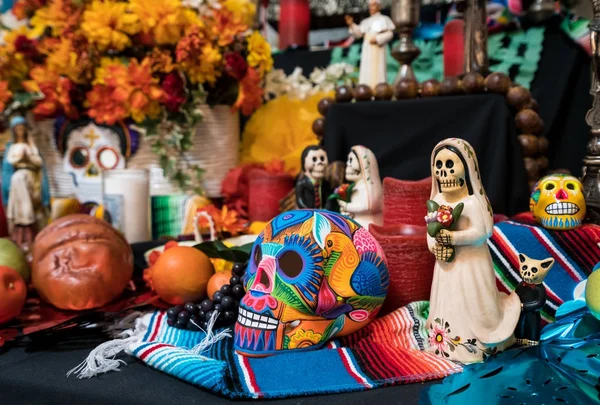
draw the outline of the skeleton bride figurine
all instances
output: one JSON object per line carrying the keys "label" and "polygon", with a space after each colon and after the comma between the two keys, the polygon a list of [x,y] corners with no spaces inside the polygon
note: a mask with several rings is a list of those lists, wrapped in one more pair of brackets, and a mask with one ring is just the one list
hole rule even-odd
{"label": "skeleton bride figurine", "polygon": [[378,164],[374,154],[371,150],[363,146],[353,146],[348,156],[346,166],[346,181],[353,183],[350,202],[338,201],[341,213],[352,218],[368,230],[370,222],[378,225],[382,224],[383,197],[382,184],[380,178]]}
{"label": "skeleton bride figurine", "polygon": [[[519,319],[521,308],[519,297],[514,293],[507,295],[497,290],[493,262],[486,242],[493,232],[493,213],[482,184],[476,156],[470,144],[460,139],[446,139],[436,146],[431,156],[432,187],[431,198],[443,213],[433,213],[437,218],[427,217],[427,222],[438,221],[442,227],[435,237],[427,236],[428,248],[436,257],[430,300],[430,309],[427,325],[429,333],[430,350],[439,356],[463,363],[482,362],[489,354],[508,348],[514,341],[513,333]],[[452,210],[460,203],[464,204],[462,214],[453,225]]]}

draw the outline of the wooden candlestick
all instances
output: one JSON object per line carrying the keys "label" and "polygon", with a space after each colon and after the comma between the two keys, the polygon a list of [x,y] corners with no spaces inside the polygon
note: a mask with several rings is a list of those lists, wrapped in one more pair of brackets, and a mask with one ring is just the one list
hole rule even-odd
{"label": "wooden candlestick", "polygon": [[590,34],[590,41],[592,53],[592,84],[590,93],[593,95],[593,104],[591,109],[587,112],[586,121],[591,128],[590,135],[590,139],[587,146],[587,154],[584,158],[584,175],[582,180],[587,208],[587,220],[600,225],[600,79],[600,0],[592,0],[594,11],[594,20],[589,24]]}

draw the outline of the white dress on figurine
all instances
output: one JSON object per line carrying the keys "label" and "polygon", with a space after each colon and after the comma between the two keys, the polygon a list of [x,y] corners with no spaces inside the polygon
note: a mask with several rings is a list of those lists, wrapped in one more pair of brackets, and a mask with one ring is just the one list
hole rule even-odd
{"label": "white dress on figurine", "polygon": [[36,223],[42,220],[40,212],[42,208],[41,197],[41,175],[42,159],[36,146],[32,143],[26,143],[22,142],[12,144],[6,153],[6,158],[8,162],[15,167],[15,171],[11,178],[8,205],[6,209],[6,215],[11,228],[15,225],[28,226]]}
{"label": "white dress on figurine", "polygon": [[[482,185],[476,157],[472,148],[467,142],[459,139],[448,139],[439,143],[432,154],[432,188],[431,199],[442,205],[454,207],[461,202],[465,205],[457,225],[457,230],[452,232],[452,245],[455,249],[455,258],[450,262],[436,260],[431,290],[429,316],[427,321],[430,349],[439,356],[463,363],[480,362],[491,353],[505,349],[514,343],[513,333],[521,313],[520,300],[515,293],[507,295],[498,291],[493,263],[487,243],[493,232],[493,212]],[[444,175],[449,176],[451,171],[446,166],[449,159],[436,159],[436,155],[444,149],[448,150],[461,159],[465,168],[463,180],[464,186],[468,188],[468,196],[460,201],[447,201],[438,179]],[[431,252],[437,240],[427,235],[428,246]],[[453,165],[455,169],[461,165],[456,158],[457,165]]]}
{"label": "white dress on figurine", "polygon": [[355,183],[352,193],[350,202],[341,207],[341,213],[351,217],[366,229],[368,229],[370,224],[382,225],[383,195],[382,187],[377,160],[375,156],[371,150],[363,146],[353,146],[349,152],[346,170],[346,180]]}
{"label": "white dress on figurine", "polygon": [[[361,21],[360,25],[352,24],[349,29],[351,35],[357,38],[364,38],[362,47],[360,67],[359,84],[365,84],[374,89],[376,85],[387,81],[386,56],[386,49],[385,45],[393,38],[394,24],[390,18],[378,12]],[[371,37],[376,39],[376,44],[370,44]]]}

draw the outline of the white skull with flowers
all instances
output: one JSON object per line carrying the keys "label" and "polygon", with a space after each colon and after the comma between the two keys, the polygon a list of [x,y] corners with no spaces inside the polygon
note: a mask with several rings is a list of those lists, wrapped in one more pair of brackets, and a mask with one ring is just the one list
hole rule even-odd
{"label": "white skull with flowers", "polygon": [[101,175],[103,170],[124,169],[126,161],[121,151],[121,143],[118,134],[109,128],[103,127],[102,128],[92,123],[75,129],[69,133],[63,160],[64,169],[72,178],[77,199],[81,202],[89,202],[102,203],[102,180]]}

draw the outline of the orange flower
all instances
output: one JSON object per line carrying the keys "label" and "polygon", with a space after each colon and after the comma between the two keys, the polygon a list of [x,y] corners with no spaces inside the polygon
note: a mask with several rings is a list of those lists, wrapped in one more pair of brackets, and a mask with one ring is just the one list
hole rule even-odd
{"label": "orange flower", "polygon": [[0,112],[3,112],[6,107],[7,102],[9,101],[12,96],[12,92],[8,89],[8,82],[4,81],[0,81]]}
{"label": "orange flower", "polygon": [[207,42],[204,35],[201,31],[199,26],[193,26],[189,31],[186,36],[181,39],[178,43],[176,49],[176,58],[177,62],[183,62],[192,61],[197,55],[201,53],[201,49]]}
{"label": "orange flower", "polygon": [[285,171],[285,162],[282,160],[278,159],[274,159],[269,162],[265,163],[264,166],[265,170],[269,173],[275,174],[284,173]]}
{"label": "orange flower", "polygon": [[66,34],[74,31],[79,24],[82,9],[75,6],[71,0],[54,0],[49,2],[46,6],[41,8],[36,11],[34,16],[30,19],[30,25],[33,27],[31,35],[37,38],[42,36],[47,29],[51,29],[52,36],[56,37],[60,37]]}
{"label": "orange flower", "polygon": [[[246,227],[246,222],[240,218],[236,210],[229,210],[225,205],[220,211],[215,205],[209,205],[198,210],[198,212],[205,212],[213,219],[216,232],[221,233],[225,232],[233,235],[241,234]],[[209,230],[209,224],[207,218],[201,217],[198,224],[201,231],[205,232]]]}
{"label": "orange flower", "polygon": [[56,71],[41,66],[37,66],[31,70],[30,75],[31,79],[23,82],[23,86],[26,91],[36,93],[42,93],[44,96],[43,100],[38,101],[32,112],[38,117],[43,118],[49,118],[54,117],[62,112],[70,118],[76,119],[78,116],[78,112],[72,104],[70,97],[70,92],[75,86],[68,78],[60,77]]}
{"label": "orange flower", "polygon": [[170,52],[156,48],[155,47],[149,57],[149,61],[152,73],[156,73],[167,74],[171,72],[177,66],[172,62],[174,62]]}
{"label": "orange flower", "polygon": [[113,124],[118,121],[130,116],[137,122],[141,122],[147,117],[156,118],[160,112],[159,100],[164,96],[157,79],[152,76],[150,59],[146,58],[140,63],[133,58],[127,67],[118,61],[104,60],[101,67],[97,69],[96,79],[92,91],[88,93],[89,115],[101,123]]}
{"label": "orange flower", "polygon": [[244,115],[249,115],[263,104],[263,97],[264,91],[261,85],[261,80],[260,75],[256,69],[252,68],[248,68],[246,76],[241,80],[239,88],[238,97],[233,107],[235,109],[240,109]]}
{"label": "orange flower", "polygon": [[236,36],[248,30],[248,26],[242,22],[241,18],[237,18],[232,12],[224,8],[222,8],[215,12],[215,22],[213,26],[213,33],[216,38],[218,38],[218,45],[224,47],[229,45],[234,42]]}

